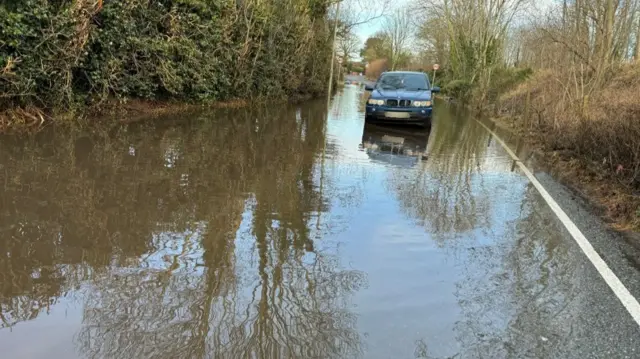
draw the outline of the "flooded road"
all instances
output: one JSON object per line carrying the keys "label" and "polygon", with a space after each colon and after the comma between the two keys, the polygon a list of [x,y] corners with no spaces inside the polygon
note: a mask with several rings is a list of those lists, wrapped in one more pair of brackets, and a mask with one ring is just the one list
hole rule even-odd
{"label": "flooded road", "polygon": [[[134,124],[107,131],[73,132],[52,130],[28,139],[3,138],[0,144],[0,172],[3,191],[0,203],[0,347],[2,358],[626,358],[640,358],[640,330],[533,187],[481,124],[444,104],[438,104],[432,131],[364,125],[364,97],[360,87],[348,86],[335,97],[328,112],[324,101],[289,107],[221,110]],[[638,272],[621,263],[624,281],[637,294]],[[609,261],[623,256],[603,256]]]}

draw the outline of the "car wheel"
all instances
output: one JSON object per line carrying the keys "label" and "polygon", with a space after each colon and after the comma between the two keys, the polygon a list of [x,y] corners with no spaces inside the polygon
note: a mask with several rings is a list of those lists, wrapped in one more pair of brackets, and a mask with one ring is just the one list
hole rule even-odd
{"label": "car wheel", "polygon": [[431,118],[427,118],[423,120],[422,127],[425,129],[431,129],[432,124],[432,120]]}
{"label": "car wheel", "polygon": [[365,118],[365,122],[368,123],[372,123],[374,122],[374,118],[372,116],[366,115]]}

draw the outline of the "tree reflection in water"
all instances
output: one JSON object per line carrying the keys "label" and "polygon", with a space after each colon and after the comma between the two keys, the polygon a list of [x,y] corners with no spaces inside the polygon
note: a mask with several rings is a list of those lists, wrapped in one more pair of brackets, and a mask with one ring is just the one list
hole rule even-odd
{"label": "tree reflection in water", "polygon": [[321,190],[318,158],[325,141],[324,113],[321,103],[300,111],[230,110],[198,115],[196,119],[167,125],[159,121],[92,133],[47,133],[23,143],[9,143],[0,160],[10,177],[4,184],[0,229],[11,235],[0,238],[0,265],[3,275],[0,302],[5,327],[33,318],[64,294],[82,288],[84,304],[82,329],[75,335],[79,352],[88,357],[134,358],[321,358],[356,357],[361,354],[360,339],[349,305],[350,295],[365,283],[362,272],[344,270],[328,244],[320,250],[314,242],[325,229],[317,223],[320,214],[329,210],[329,199]]}
{"label": "tree reflection in water", "polygon": [[396,194],[404,210],[410,217],[415,218],[432,232],[436,241],[479,228],[488,228],[491,213],[490,202],[490,189],[484,184],[487,174],[479,175],[485,164],[483,162],[488,156],[489,135],[477,122],[464,122],[464,116],[459,116],[443,106],[438,113],[438,118],[432,129],[427,146],[428,160],[421,162],[421,167],[411,171],[391,172],[388,184],[390,191]]}
{"label": "tree reflection in water", "polygon": [[456,330],[462,357],[479,357],[504,358],[572,356],[570,352],[561,353],[565,348],[555,341],[559,338],[570,339],[577,313],[588,312],[594,308],[585,308],[584,292],[580,287],[587,284],[589,279],[582,269],[583,264],[578,248],[572,248],[564,238],[558,223],[549,220],[553,215],[545,202],[541,200],[537,191],[532,185],[525,182],[519,213],[514,213],[515,219],[505,224],[509,229],[501,238],[497,238],[498,245],[474,248],[473,254],[465,257],[463,280],[456,284],[456,295],[465,318],[457,323]]}

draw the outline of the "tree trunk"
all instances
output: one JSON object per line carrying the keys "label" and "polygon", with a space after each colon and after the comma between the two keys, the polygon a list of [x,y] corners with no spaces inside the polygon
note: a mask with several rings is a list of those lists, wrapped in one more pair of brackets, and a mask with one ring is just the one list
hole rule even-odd
{"label": "tree trunk", "polygon": [[562,20],[563,30],[566,30],[567,28],[567,23],[568,11],[567,0],[563,0],[563,7]]}
{"label": "tree trunk", "polygon": [[640,61],[640,19],[639,17],[636,30],[636,34],[635,38],[636,42],[635,45],[634,57],[635,61]]}
{"label": "tree trunk", "polygon": [[[613,34],[613,28],[615,16],[615,9],[614,0],[605,0],[604,7],[599,7],[599,13],[596,19],[599,28],[596,32],[596,69],[599,74],[604,74],[610,63],[610,55],[612,46]],[[599,79],[603,79],[600,75]]]}
{"label": "tree trunk", "polygon": [[591,63],[591,56],[592,50],[590,44],[588,23],[587,20],[588,16],[588,12],[587,7],[585,3],[586,0],[575,0],[575,19],[576,31],[575,29],[576,37],[576,42],[578,47],[578,51],[586,63],[589,64]]}
{"label": "tree trunk", "polygon": [[603,58],[603,64],[606,68],[610,64],[611,54],[613,45],[614,27],[615,19],[616,5],[615,4],[616,0],[607,0],[606,4],[605,17],[604,41],[603,44],[604,45],[602,54]]}

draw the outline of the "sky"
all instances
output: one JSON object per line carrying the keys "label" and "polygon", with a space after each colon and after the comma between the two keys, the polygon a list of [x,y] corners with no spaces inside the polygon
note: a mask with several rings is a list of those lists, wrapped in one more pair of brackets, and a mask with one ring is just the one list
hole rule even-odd
{"label": "sky", "polygon": [[[367,38],[368,38],[376,32],[379,31],[382,27],[384,20],[383,18],[379,18],[374,20],[367,23],[361,25],[356,28],[356,33],[360,39],[363,45]],[[396,0],[392,2],[392,7],[386,11],[389,13],[394,9],[399,8],[406,6],[412,2],[412,0]],[[375,1],[371,4],[376,4],[377,2]]]}
{"label": "sky", "polygon": [[356,33],[360,39],[363,45],[367,38],[368,38],[381,28],[381,18],[376,20],[362,25],[357,28]]}
{"label": "sky", "polygon": [[[355,31],[360,39],[362,45],[364,45],[365,40],[382,28],[383,20],[384,19],[380,18],[373,21],[358,26]],[[530,12],[539,13],[543,13],[549,10],[554,3],[557,3],[561,0],[531,0],[531,6]],[[415,0],[392,0],[392,8],[386,12],[390,12],[396,8],[402,8],[411,4]]]}

